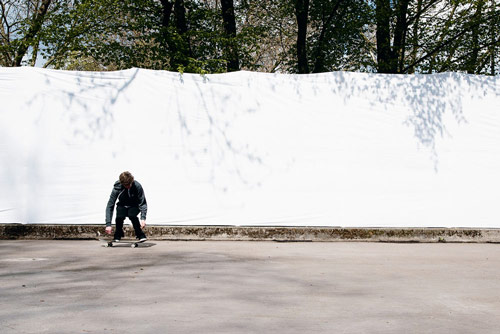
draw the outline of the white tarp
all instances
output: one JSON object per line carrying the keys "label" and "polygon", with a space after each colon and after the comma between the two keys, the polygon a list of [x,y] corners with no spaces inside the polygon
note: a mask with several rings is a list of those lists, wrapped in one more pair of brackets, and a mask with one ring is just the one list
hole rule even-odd
{"label": "white tarp", "polygon": [[122,171],[129,170],[144,187],[148,203],[148,223],[182,225],[238,225],[384,227],[500,227],[500,78],[457,74],[417,75],[382,75],[339,72],[313,75],[268,74],[244,72],[205,76],[136,69],[114,72],[72,72],[23,67],[19,68],[0,68],[0,222],[89,224],[104,223],[105,207],[114,182]]}

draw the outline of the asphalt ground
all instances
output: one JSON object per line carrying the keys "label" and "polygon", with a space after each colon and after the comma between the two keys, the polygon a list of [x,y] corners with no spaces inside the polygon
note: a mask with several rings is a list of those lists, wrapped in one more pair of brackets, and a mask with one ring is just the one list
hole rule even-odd
{"label": "asphalt ground", "polygon": [[12,241],[0,240],[0,333],[331,333],[500,333],[500,244],[406,243],[377,243],[339,242],[295,243],[224,241],[150,241],[138,248],[122,247],[104,248],[99,241]]}

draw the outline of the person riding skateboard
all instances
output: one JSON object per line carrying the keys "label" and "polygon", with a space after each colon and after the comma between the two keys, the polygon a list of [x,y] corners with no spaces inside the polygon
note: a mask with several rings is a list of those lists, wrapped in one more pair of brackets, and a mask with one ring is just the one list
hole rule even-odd
{"label": "person riding skateboard", "polygon": [[[114,241],[119,242],[124,235],[123,228],[124,219],[128,217],[132,223],[135,231],[136,238],[141,242],[147,241],[146,236],[142,230],[146,225],[147,203],[143,188],[139,182],[135,180],[133,176],[130,172],[126,171],[120,174],[119,179],[114,185],[106,209],[106,233],[111,235],[112,231],[111,224],[115,202],[118,200],[116,207],[116,226],[114,236]],[[140,220],[136,217],[140,213]]]}

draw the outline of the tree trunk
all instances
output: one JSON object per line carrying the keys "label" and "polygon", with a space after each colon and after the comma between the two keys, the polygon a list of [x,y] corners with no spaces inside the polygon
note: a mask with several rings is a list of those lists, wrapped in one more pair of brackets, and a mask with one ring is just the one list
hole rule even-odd
{"label": "tree trunk", "polygon": [[390,0],[376,0],[376,22],[377,26],[376,28],[377,50],[377,69],[379,73],[391,73],[391,57],[390,32],[390,25],[391,13]]}
{"label": "tree trunk", "polygon": [[161,26],[160,31],[161,38],[160,45],[164,48],[165,52],[165,56],[170,55],[167,57],[169,60],[170,65],[172,65],[172,54],[175,54],[176,50],[175,45],[172,41],[169,34],[169,27],[174,3],[168,0],[161,0],[162,10]]}
{"label": "tree trunk", "polygon": [[399,0],[396,7],[397,11],[397,17],[396,24],[394,32],[394,39],[393,46],[391,54],[391,73],[401,73],[404,66],[404,60],[406,45],[406,37],[408,24],[407,23],[407,17],[408,5],[410,0]]}
{"label": "tree trunk", "polygon": [[33,50],[31,60],[29,65],[33,67],[37,64],[36,63],[39,47],[40,42],[39,38],[37,38],[34,43],[33,46]]}
{"label": "tree trunk", "polygon": [[336,17],[340,17],[342,16],[337,14],[340,4],[342,0],[337,0],[336,4],[332,8],[327,19],[323,23],[319,38],[318,39],[316,49],[314,53],[314,62],[313,73],[319,73],[324,72],[327,70],[324,65],[325,57],[325,37],[327,30],[331,28],[333,19]]}
{"label": "tree trunk", "polygon": [[[170,22],[170,18],[172,11],[173,6],[173,2],[171,2],[167,0],[161,0],[162,8],[162,29],[163,27],[165,32],[166,31],[168,27]],[[167,33],[163,33],[164,37],[166,37],[165,34]]]}
{"label": "tree trunk", "polygon": [[228,61],[227,66],[227,72],[235,71],[239,71],[239,61],[238,54],[237,45],[235,40],[237,31],[236,30],[236,23],[234,9],[234,5],[233,0],[221,0],[222,14],[225,32],[229,39],[226,52],[226,57]]}
{"label": "tree trunk", "polygon": [[[414,63],[416,60],[418,52],[418,43],[419,39],[418,36],[419,32],[420,14],[422,10],[422,0],[417,0],[417,11],[415,21],[413,25],[412,48],[410,60],[411,63]],[[413,74],[415,71],[415,67],[411,66],[408,70],[408,73]]]}
{"label": "tree trunk", "polygon": [[295,13],[297,21],[298,28],[297,41],[297,51],[298,69],[298,73],[302,74],[309,73],[309,69],[307,55],[306,43],[309,5],[309,0],[295,0]]}
{"label": "tree trunk", "polygon": [[[492,44],[490,50],[490,75],[495,76],[496,71],[495,70],[496,60],[495,62],[496,52],[495,39],[496,39],[499,20],[495,18],[491,20],[490,27],[490,36],[491,40],[490,41]],[[495,0],[491,0],[491,13],[492,18],[495,10],[496,10],[495,6],[496,6]]]}
{"label": "tree trunk", "polygon": [[14,61],[14,66],[21,66],[21,62],[27,51],[30,45],[31,41],[39,32],[42,26],[44,18],[46,14],[51,3],[51,0],[42,0],[42,4],[34,14],[31,25],[26,34],[23,38],[18,49],[17,48],[16,55]]}
{"label": "tree trunk", "polygon": [[[472,30],[472,50],[471,55],[467,62],[466,68],[467,74],[475,74],[476,72],[478,58],[479,50],[479,37],[480,27],[477,23]],[[482,21],[482,9],[484,4],[484,0],[478,0],[476,11],[473,17],[476,22]]]}
{"label": "tree trunk", "polygon": [[177,30],[181,35],[186,33],[188,30],[187,26],[186,13],[184,2],[184,0],[175,0],[174,7],[174,14],[176,21],[176,26]]}
{"label": "tree trunk", "polygon": [[175,26],[180,38],[174,42],[175,46],[174,54],[172,56],[171,61],[171,65],[175,71],[180,67],[187,67],[189,63],[189,59],[187,58],[192,58],[192,55],[189,38],[186,34],[188,31],[186,16],[186,11],[184,3],[184,0],[175,0],[174,7]]}

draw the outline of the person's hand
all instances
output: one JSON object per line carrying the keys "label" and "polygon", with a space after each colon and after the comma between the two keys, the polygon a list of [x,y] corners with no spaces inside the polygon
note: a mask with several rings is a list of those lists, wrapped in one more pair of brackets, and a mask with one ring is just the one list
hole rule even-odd
{"label": "person's hand", "polygon": [[108,235],[112,233],[112,227],[111,226],[107,226],[105,230],[106,234],[108,234]]}
{"label": "person's hand", "polygon": [[146,226],[146,220],[141,220],[140,224],[142,229],[143,228]]}

